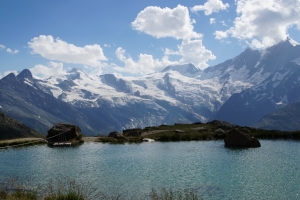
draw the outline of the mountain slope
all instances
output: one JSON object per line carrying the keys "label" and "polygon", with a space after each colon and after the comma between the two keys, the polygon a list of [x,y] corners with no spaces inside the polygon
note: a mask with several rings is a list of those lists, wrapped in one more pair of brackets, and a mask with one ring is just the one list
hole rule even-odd
{"label": "mountain slope", "polygon": [[6,115],[2,112],[0,110],[0,140],[14,139],[17,138],[36,137],[42,138],[44,136],[43,135],[33,130],[17,121]]}
{"label": "mountain slope", "polygon": [[[233,94],[224,104],[220,109],[215,118],[219,120],[225,120],[233,124],[250,126],[257,122],[262,117],[267,114],[271,113],[280,108],[290,103],[300,101],[300,95],[299,91],[300,87],[300,67],[296,59],[300,57],[300,46],[298,45],[294,46],[286,41],[276,46],[277,47],[282,47],[283,52],[278,50],[278,48],[273,47],[276,51],[268,54],[279,63],[276,65],[272,65],[274,59],[269,59],[272,61],[270,65],[265,65],[265,68],[269,69],[272,67],[276,69],[269,77],[259,84],[236,94]],[[285,63],[284,66],[280,64]]]}
{"label": "mountain slope", "polygon": [[297,103],[292,103],[282,108],[277,110],[274,112],[270,114],[266,115],[253,126],[255,127],[265,129],[274,130],[278,130],[291,131],[300,130],[300,102],[295,102]]}
{"label": "mountain slope", "polygon": [[9,115],[18,120],[27,126],[34,128],[45,135],[51,126],[58,122],[67,123],[74,123],[80,125],[83,131],[89,134],[97,130],[89,126],[87,122],[93,119],[88,119],[81,111],[59,100],[39,89],[34,82],[30,82],[31,74],[29,70],[25,70],[16,77],[14,74],[9,74],[9,75],[0,80],[0,102],[1,110],[5,113]]}

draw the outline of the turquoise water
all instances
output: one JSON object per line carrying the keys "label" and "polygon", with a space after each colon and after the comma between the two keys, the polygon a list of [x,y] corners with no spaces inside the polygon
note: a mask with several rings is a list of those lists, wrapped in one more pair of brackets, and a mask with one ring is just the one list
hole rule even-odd
{"label": "turquoise water", "polygon": [[177,189],[191,188],[206,199],[300,199],[300,141],[284,140],[261,140],[261,148],[239,149],[233,149],[225,148],[223,141],[180,142],[168,143],[155,142],[149,143],[116,145],[97,143],[87,143],[77,147],[66,148],[50,148],[44,145],[4,150],[0,150],[0,180],[4,180],[10,177],[17,177],[21,180],[29,179],[34,182],[42,184],[46,183],[52,178],[70,177],[80,181],[88,181],[105,193],[112,195],[120,194],[133,198],[146,196],[154,188],[159,189],[163,187]]}

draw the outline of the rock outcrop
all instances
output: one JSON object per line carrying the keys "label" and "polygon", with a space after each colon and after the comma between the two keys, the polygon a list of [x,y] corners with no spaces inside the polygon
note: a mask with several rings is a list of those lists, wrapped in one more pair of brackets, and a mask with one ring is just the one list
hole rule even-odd
{"label": "rock outcrop", "polygon": [[48,132],[47,138],[50,138],[49,142],[59,142],[63,140],[65,141],[69,141],[73,139],[77,139],[81,137],[81,130],[78,126],[71,124],[66,124],[58,123],[54,125]]}
{"label": "rock outcrop", "polygon": [[125,140],[126,138],[120,133],[116,131],[112,131],[114,132],[110,132],[108,136],[109,137],[111,137],[118,140]]}
{"label": "rock outcrop", "polygon": [[230,130],[232,131],[228,132],[224,140],[225,144],[225,146],[245,147],[260,147],[261,145],[259,141],[257,139],[250,136],[237,130]]}

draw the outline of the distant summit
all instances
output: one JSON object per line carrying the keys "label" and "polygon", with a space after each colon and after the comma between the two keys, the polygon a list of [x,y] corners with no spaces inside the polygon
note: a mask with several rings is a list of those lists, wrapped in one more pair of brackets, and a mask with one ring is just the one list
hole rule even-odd
{"label": "distant summit", "polygon": [[167,67],[163,70],[161,71],[163,72],[172,71],[176,71],[183,75],[193,75],[199,72],[200,72],[202,71],[193,65],[194,64],[188,63],[190,64],[176,65],[172,65]]}
{"label": "distant summit", "polygon": [[17,75],[17,78],[21,80],[29,79],[30,81],[33,77],[32,76],[32,72],[31,74],[30,70],[26,69],[25,68],[22,72]]}

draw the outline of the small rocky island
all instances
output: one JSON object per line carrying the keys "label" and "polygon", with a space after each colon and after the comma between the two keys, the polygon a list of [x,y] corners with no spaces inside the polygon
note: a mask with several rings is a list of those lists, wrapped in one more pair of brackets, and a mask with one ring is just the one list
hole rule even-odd
{"label": "small rocky island", "polygon": [[56,123],[48,132],[47,138],[48,142],[48,145],[53,146],[69,146],[77,144],[83,143],[81,129],[77,126],[72,124],[68,124]]}
{"label": "small rocky island", "polygon": [[226,136],[224,140],[225,144],[225,146],[230,147],[242,147],[246,148],[251,147],[260,147],[261,145],[257,138],[252,137],[247,134],[241,132],[235,129],[234,129],[230,131],[229,131]]}

